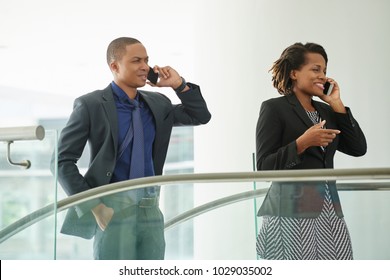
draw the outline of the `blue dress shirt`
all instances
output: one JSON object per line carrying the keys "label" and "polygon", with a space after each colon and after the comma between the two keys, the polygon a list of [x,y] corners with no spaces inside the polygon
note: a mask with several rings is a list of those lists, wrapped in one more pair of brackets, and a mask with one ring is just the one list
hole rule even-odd
{"label": "blue dress shirt", "polygon": [[[152,154],[155,135],[155,124],[153,115],[146,103],[142,99],[137,92],[136,99],[140,104],[144,133],[144,143],[145,165],[145,177],[155,175],[154,170]],[[133,106],[130,102],[130,99],[124,91],[113,81],[111,84],[112,89],[114,93],[114,97],[118,116],[118,150],[125,138],[127,132],[132,122],[132,111]],[[132,148],[133,141],[132,139],[122,155],[117,160],[113,175],[111,179],[111,183],[132,179],[130,175]],[[131,192],[130,196],[137,201],[144,196],[155,196],[155,188],[147,188],[145,193],[143,189]],[[135,194],[136,191],[138,195]]]}

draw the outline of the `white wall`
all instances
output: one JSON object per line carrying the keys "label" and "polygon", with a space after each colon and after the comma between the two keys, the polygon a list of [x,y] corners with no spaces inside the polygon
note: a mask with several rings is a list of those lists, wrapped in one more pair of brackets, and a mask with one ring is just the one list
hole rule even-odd
{"label": "white wall", "polygon": [[[390,114],[386,107],[390,100],[387,86],[390,60],[390,17],[390,2],[386,0],[359,1],[267,0],[166,0],[132,1],[120,0],[102,1],[0,0],[0,100],[8,100],[0,103],[0,126],[10,126],[42,117],[68,117],[74,97],[105,86],[112,80],[105,62],[105,53],[108,42],[119,36],[131,36],[140,39],[148,49],[151,64],[173,65],[188,80],[200,84],[213,116],[209,124],[195,129],[196,172],[231,172],[252,170],[252,154],[255,150],[255,127],[261,102],[278,95],[272,87],[268,70],[286,46],[296,42],[317,42],[324,46],[329,55],[328,74],[339,81],[343,102],[349,106],[365,132],[368,142],[368,154],[361,158],[352,158],[341,155],[336,156],[336,168],[371,167],[386,167],[390,165],[390,152],[386,147],[390,141],[389,124]],[[195,258],[204,259],[255,258],[253,212],[251,202],[228,207],[224,213],[226,219],[220,219],[221,215],[212,214],[196,220],[196,243],[203,248],[195,251]],[[388,229],[388,199],[383,199],[373,206],[369,194],[345,198],[344,208],[353,236],[356,255],[369,255],[368,243],[385,238],[372,239],[375,232],[369,231],[366,236],[353,235],[364,223],[367,228],[376,229],[378,220],[385,225],[382,232]],[[196,195],[196,203],[201,203],[217,197],[252,188],[250,184],[230,184],[216,187],[200,187]],[[7,88],[24,89],[35,92],[33,98],[26,98],[21,95],[10,96]],[[13,118],[6,117],[10,114],[9,103],[12,98],[18,102],[18,107],[12,108]],[[243,243],[230,242],[232,234]],[[366,210],[356,216],[356,208]],[[55,109],[45,111],[43,104]],[[356,219],[363,214],[367,217],[363,220]],[[173,98],[171,91],[163,91]],[[381,198],[389,198],[385,192]],[[390,251],[385,245],[384,251]]]}

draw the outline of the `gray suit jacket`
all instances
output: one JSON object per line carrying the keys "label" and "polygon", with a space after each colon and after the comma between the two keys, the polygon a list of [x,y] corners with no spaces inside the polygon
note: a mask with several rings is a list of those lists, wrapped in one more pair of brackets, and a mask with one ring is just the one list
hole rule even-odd
{"label": "gray suit jacket", "polygon": [[[58,179],[65,192],[70,196],[103,185],[109,184],[115,167],[118,144],[118,125],[116,107],[112,89],[110,85],[103,90],[98,90],[75,99],[73,111],[65,127],[61,133],[58,146]],[[211,116],[198,86],[190,83],[192,90],[188,92],[177,94],[182,103],[174,106],[167,97],[157,92],[139,91],[142,99],[147,103],[154,117],[156,128],[156,134],[153,146],[153,156],[155,175],[161,175],[166,157],[172,126],[205,124],[210,120]],[[101,203],[100,199],[93,199],[69,210],[61,231],[63,233],[90,239],[94,236],[97,225],[90,209]],[[88,141],[90,148],[90,163],[86,174],[82,177],[76,164],[81,155]]]}

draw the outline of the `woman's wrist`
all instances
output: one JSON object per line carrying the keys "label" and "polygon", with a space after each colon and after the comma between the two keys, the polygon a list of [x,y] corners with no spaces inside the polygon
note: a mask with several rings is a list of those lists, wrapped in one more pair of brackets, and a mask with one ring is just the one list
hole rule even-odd
{"label": "woman's wrist", "polygon": [[330,105],[334,112],[339,113],[346,113],[346,109],[342,101],[339,98],[339,100],[334,102],[330,102],[329,105]]}

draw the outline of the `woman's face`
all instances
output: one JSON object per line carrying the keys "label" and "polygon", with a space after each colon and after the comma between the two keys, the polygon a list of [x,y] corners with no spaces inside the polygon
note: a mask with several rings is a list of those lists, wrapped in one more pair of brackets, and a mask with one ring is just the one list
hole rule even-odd
{"label": "woman's face", "polygon": [[301,94],[313,96],[321,96],[323,93],[324,85],[326,81],[326,65],[325,60],[323,56],[317,53],[307,53],[306,56],[306,61],[304,65],[298,70],[293,70],[290,75],[290,76],[293,81],[293,92],[296,94]]}

